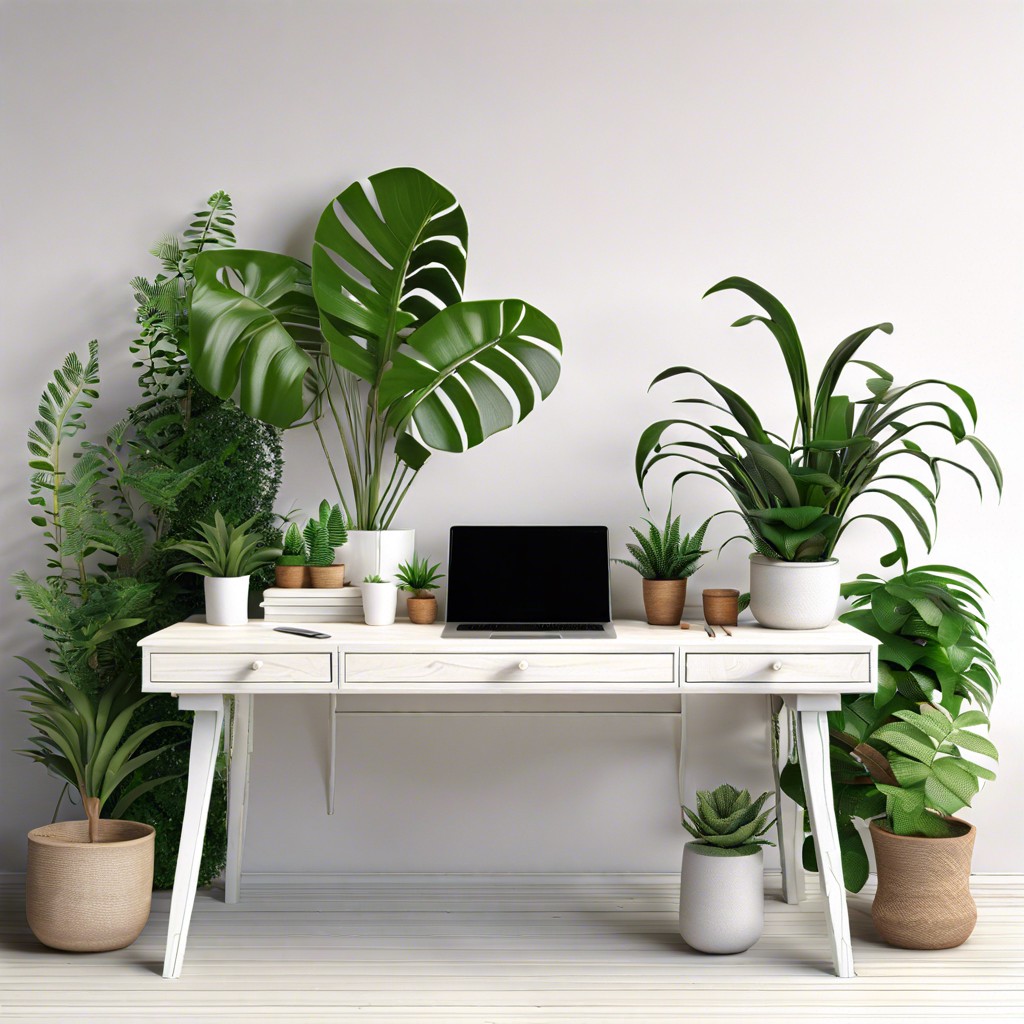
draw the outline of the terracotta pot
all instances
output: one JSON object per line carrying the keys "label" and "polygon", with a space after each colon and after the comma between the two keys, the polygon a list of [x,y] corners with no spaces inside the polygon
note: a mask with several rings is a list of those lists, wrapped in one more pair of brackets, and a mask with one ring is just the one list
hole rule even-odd
{"label": "terracotta pot", "polygon": [[705,589],[702,593],[703,610],[705,621],[710,625],[732,626],[737,625],[739,596],[739,591],[734,589]]}
{"label": "terracotta pot", "polygon": [[344,587],[345,569],[345,564],[337,564],[329,566],[308,566],[312,588],[340,588]]}
{"label": "terracotta pot", "polygon": [[872,821],[870,831],[876,859],[878,884],[871,911],[872,920],[880,936],[890,945],[913,949],[941,949],[959,946],[972,934],[977,920],[977,910],[969,888],[971,861],[976,831],[975,826],[954,817],[950,821],[963,826],[964,834],[943,838],[927,838],[896,835]]}
{"label": "terracotta pot", "polygon": [[308,568],[303,565],[276,565],[275,570],[275,583],[277,587],[290,589],[303,587]]}
{"label": "terracotta pot", "polygon": [[421,598],[410,596],[407,600],[407,611],[410,622],[417,624],[431,624],[436,621],[437,613],[437,602],[435,597],[431,596]]}
{"label": "terracotta pot", "polygon": [[643,580],[643,596],[645,611],[648,623],[654,625],[679,626],[686,598],[687,578],[677,580]]}
{"label": "terracotta pot", "polygon": [[79,952],[93,952],[121,949],[135,941],[149,919],[153,878],[155,831],[149,824],[111,819],[100,819],[100,842],[90,843],[87,820],[59,822],[29,831],[26,885],[26,913],[30,928],[42,944],[58,949]]}

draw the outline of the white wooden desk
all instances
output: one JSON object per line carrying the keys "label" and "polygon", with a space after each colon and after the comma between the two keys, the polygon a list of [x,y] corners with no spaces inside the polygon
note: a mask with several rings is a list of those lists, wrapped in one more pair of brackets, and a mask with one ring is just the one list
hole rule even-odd
{"label": "white wooden desk", "polygon": [[[680,721],[679,792],[684,799],[683,762],[686,694],[763,694],[776,712],[785,704],[795,713],[796,737],[826,907],[828,931],[836,974],[850,978],[854,972],[830,775],[827,712],[840,707],[840,694],[873,692],[877,685],[876,642],[841,623],[811,632],[774,631],[754,626],[733,627],[731,637],[709,638],[700,626],[685,630],[618,621],[616,640],[441,639],[441,625],[422,626],[401,622],[385,628],[353,623],[310,624],[331,638],[317,641],[274,632],[272,623],[257,620],[240,627],[211,627],[193,618],[143,639],[143,691],[175,693],[182,709],[194,711],[187,797],[169,919],[164,978],[181,974],[227,697],[233,697],[228,789],[228,849],[226,902],[237,902],[246,819],[253,697],[260,694],[326,694],[353,710],[440,712],[473,709],[494,713],[545,710],[673,713]],[[794,851],[800,832],[794,806],[780,794],[775,760],[779,842],[786,902],[799,901],[799,874]]]}

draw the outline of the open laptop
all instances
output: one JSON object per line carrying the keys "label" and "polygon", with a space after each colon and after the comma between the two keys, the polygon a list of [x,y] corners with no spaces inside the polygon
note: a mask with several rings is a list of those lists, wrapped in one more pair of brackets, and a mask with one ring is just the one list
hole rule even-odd
{"label": "open laptop", "polygon": [[503,639],[515,637],[592,639],[616,636],[611,621],[608,529],[602,526],[453,526],[450,531],[446,623],[442,636]]}

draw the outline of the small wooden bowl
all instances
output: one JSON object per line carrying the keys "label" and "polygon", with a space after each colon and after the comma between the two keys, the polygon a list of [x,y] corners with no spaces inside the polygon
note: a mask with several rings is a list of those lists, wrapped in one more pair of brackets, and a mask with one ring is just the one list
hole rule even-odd
{"label": "small wooden bowl", "polygon": [[739,591],[734,589],[705,589],[702,593],[703,612],[705,620],[709,625],[732,626],[737,625],[738,611]]}

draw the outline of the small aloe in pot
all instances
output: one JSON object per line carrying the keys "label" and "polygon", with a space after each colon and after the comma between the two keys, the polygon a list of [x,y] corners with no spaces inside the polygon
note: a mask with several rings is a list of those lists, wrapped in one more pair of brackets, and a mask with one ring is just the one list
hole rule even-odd
{"label": "small aloe in pot", "polygon": [[420,559],[414,556],[411,562],[400,565],[396,578],[400,589],[409,594],[407,601],[407,609],[410,621],[419,624],[431,624],[437,619],[437,600],[431,592],[438,589],[437,580],[443,578],[443,574],[438,573],[440,562],[430,566],[426,558]]}
{"label": "small aloe in pot", "polygon": [[723,856],[743,856],[756,853],[761,846],[775,844],[763,837],[775,822],[769,818],[772,809],[762,812],[762,808],[768,797],[767,791],[753,801],[748,790],[740,791],[728,784],[724,784],[711,791],[697,791],[698,812],[684,807],[683,825],[696,841],[693,845],[710,848],[700,852]]}

